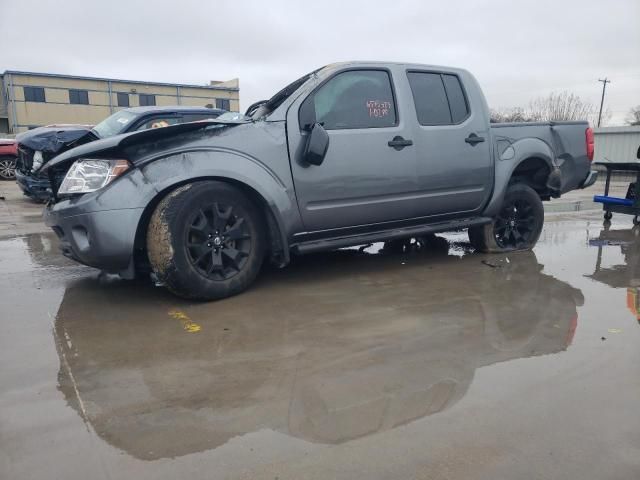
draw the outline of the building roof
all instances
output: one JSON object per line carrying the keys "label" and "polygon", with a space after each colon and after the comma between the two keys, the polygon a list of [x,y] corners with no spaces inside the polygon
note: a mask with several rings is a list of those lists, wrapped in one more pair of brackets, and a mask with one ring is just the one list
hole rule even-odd
{"label": "building roof", "polygon": [[105,81],[136,84],[143,85],[150,85],[176,87],[193,88],[212,90],[234,91],[235,92],[239,91],[239,88],[235,87],[222,86],[214,84],[212,85],[200,85],[158,82],[151,82],[135,80],[129,80],[109,78],[68,75],[49,73],[7,70],[0,76],[9,74],[14,75],[25,75],[43,77],[81,80],[100,81]]}

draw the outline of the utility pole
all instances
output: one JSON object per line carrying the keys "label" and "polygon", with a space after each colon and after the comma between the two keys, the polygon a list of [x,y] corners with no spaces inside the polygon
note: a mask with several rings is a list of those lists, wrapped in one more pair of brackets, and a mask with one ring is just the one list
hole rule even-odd
{"label": "utility pole", "polygon": [[607,83],[611,83],[612,82],[605,77],[605,79],[598,79],[598,81],[603,83],[603,88],[602,92],[601,103],[599,112],[598,121],[597,127],[600,127],[603,105],[605,96],[606,86]]}

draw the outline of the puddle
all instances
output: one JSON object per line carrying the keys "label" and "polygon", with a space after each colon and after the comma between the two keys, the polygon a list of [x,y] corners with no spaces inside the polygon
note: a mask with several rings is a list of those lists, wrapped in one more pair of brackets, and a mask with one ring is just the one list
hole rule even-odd
{"label": "puddle", "polygon": [[[91,280],[75,282],[67,287],[55,321],[56,337],[69,340],[57,344],[61,355],[60,388],[68,401],[106,441],[140,459],[171,457],[219,447],[234,437],[265,427],[312,443],[337,444],[388,430],[451,408],[465,396],[478,369],[495,363],[562,352],[570,346],[578,323],[577,309],[584,301],[581,291],[543,272],[534,252],[487,256],[450,253],[450,243],[440,236],[429,242],[432,247],[400,252],[379,245],[302,257],[284,270],[264,272],[255,288],[242,295],[221,302],[173,305],[177,300],[148,285],[132,286],[126,282],[103,285]],[[199,327],[196,335],[185,335],[175,318]],[[189,437],[189,442],[166,442],[165,431]],[[481,262],[489,258],[501,268],[489,268]]]}

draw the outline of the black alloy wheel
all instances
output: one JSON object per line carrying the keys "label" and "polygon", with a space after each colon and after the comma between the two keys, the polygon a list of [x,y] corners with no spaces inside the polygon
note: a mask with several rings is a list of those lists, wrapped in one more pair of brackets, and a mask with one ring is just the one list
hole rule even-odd
{"label": "black alloy wheel", "polygon": [[243,269],[251,252],[252,240],[245,218],[230,205],[215,203],[209,206],[199,209],[190,220],[185,241],[189,260],[200,274],[211,280],[228,280],[234,276]]}
{"label": "black alloy wheel", "polygon": [[534,211],[533,205],[527,201],[527,199],[518,198],[505,203],[494,223],[494,230],[495,240],[498,246],[504,249],[519,249],[524,248],[532,243],[531,241],[536,234],[537,221]]}
{"label": "black alloy wheel", "polygon": [[500,253],[517,250],[525,250],[533,248],[540,236],[544,222],[544,208],[540,196],[530,186],[523,183],[515,183],[508,186],[498,215],[489,223],[470,227],[468,231],[470,243],[477,251],[487,253]]}
{"label": "black alloy wheel", "polygon": [[269,238],[261,207],[238,188],[224,182],[213,180],[202,180],[180,186],[168,193],[156,206],[147,226],[147,257],[156,280],[172,292],[184,298],[210,300],[226,298],[246,290],[256,278],[266,255]]}

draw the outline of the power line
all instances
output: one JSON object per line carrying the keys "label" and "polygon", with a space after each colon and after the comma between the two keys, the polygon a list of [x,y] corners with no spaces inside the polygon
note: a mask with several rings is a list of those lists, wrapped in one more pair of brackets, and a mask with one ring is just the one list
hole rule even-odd
{"label": "power line", "polygon": [[600,127],[601,121],[602,112],[605,95],[606,87],[607,83],[611,83],[611,81],[607,79],[607,77],[604,78],[606,79],[598,79],[598,81],[603,83],[603,87],[601,101],[598,119],[598,125],[596,126]]}

